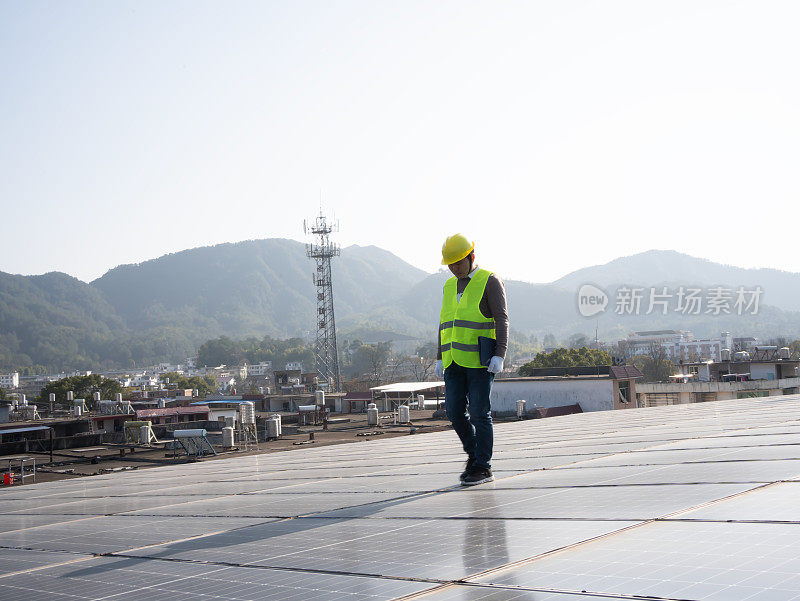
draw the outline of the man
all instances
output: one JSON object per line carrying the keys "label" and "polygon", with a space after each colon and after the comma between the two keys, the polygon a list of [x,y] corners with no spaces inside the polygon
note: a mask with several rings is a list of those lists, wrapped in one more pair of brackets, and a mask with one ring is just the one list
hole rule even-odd
{"label": "man", "polygon": [[435,370],[437,377],[444,379],[446,413],[460,439],[468,457],[465,470],[460,477],[462,485],[470,486],[492,481],[491,462],[493,442],[493,432],[489,398],[494,376],[502,371],[508,340],[509,324],[503,283],[495,274],[477,267],[473,243],[460,233],[447,238],[442,248],[442,264],[447,265],[454,276],[445,282],[439,330],[439,352]]}

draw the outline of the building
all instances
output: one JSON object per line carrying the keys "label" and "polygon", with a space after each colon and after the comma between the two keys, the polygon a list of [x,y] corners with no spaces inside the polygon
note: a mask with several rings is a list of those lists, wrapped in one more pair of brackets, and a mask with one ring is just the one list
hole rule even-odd
{"label": "building", "polygon": [[136,413],[129,413],[125,414],[121,413],[119,414],[106,414],[92,415],[90,419],[92,433],[107,433],[122,432],[124,429],[124,422],[136,419]]}
{"label": "building", "polygon": [[754,346],[752,354],[745,351],[735,353],[721,361],[701,361],[682,364],[682,373],[672,376],[673,382],[665,383],[640,384],[637,388],[637,405],[641,407],[682,404],[763,396],[774,396],[800,393],[800,360],[792,359],[789,348],[778,349],[774,346]]}
{"label": "building", "polygon": [[144,373],[142,374],[138,374],[133,377],[130,382],[130,385],[136,387],[145,387],[149,388],[158,387],[160,382],[158,377],[154,375]]}
{"label": "building", "polygon": [[302,362],[298,361],[294,362],[288,362],[286,365],[285,370],[288,371],[302,371],[303,367],[303,366]]}
{"label": "building", "polygon": [[0,387],[6,390],[10,390],[15,389],[19,387],[19,373],[17,372],[6,374],[0,374]]}
{"label": "building", "polygon": [[565,367],[561,368],[536,368],[532,376],[512,378],[496,379],[493,384],[490,399],[493,414],[502,415],[511,415],[517,413],[517,400],[526,400],[525,412],[531,412],[537,409],[551,409],[568,407],[577,405],[584,412],[631,408],[636,406],[637,380],[644,376],[635,366],[623,365],[618,366]]}
{"label": "building", "polygon": [[733,351],[752,351],[754,347],[758,345],[758,339],[754,337],[737,337],[733,339],[733,346],[729,348]]}
{"label": "building", "polygon": [[[438,381],[429,382],[399,382],[370,388],[370,392],[373,396],[372,402],[376,404],[379,411],[391,411],[402,404],[419,407],[420,396],[423,402],[422,409],[427,405],[438,407],[440,399],[444,403],[444,382]],[[343,404],[348,411],[353,411],[353,402],[356,401],[356,406],[361,405],[357,401],[362,400],[349,392],[344,398],[347,402]]]}
{"label": "building", "polygon": [[281,394],[293,394],[305,392],[305,385],[301,381],[302,374],[300,369],[292,369],[274,371],[275,385],[274,390]]}
{"label": "building", "polygon": [[682,361],[712,360],[717,361],[721,359],[723,349],[733,349],[734,339],[729,332],[722,332],[718,338],[696,339],[690,330],[657,330],[636,332],[628,335],[627,339],[619,342],[620,350],[628,357],[638,355],[650,354],[654,347],[662,348],[669,359],[675,362]]}
{"label": "building", "polygon": [[272,370],[272,361],[263,361],[256,364],[246,366],[247,377],[256,376],[267,376]]}
{"label": "building", "polygon": [[229,375],[217,375],[216,378],[216,383],[219,390],[227,390],[235,385],[235,378]]}
{"label": "building", "polygon": [[239,420],[239,407],[241,403],[248,402],[241,399],[241,396],[233,396],[220,399],[201,401],[190,403],[188,408],[201,409],[207,411],[207,420],[224,422],[226,418],[232,418],[235,420]]}
{"label": "building", "polygon": [[683,372],[692,377],[696,381],[730,381],[775,380],[798,377],[798,367],[800,361],[792,359],[790,349],[786,348],[780,349],[775,346],[755,346],[752,353],[746,352],[738,352],[720,361],[711,361],[691,362],[682,364]]}
{"label": "building", "polygon": [[209,421],[209,407],[206,405],[192,405],[190,406],[180,406],[165,408],[142,409],[136,411],[136,417],[137,421],[151,421],[153,425],[160,425],[185,422],[205,421]]}

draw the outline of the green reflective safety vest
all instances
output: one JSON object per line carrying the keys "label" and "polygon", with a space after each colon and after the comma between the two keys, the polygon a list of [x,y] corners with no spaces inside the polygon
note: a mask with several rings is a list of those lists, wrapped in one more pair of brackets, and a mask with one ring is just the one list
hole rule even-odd
{"label": "green reflective safety vest", "polygon": [[480,364],[478,340],[479,336],[496,339],[494,319],[485,317],[481,312],[479,306],[485,290],[488,279],[492,272],[479,268],[473,275],[466,287],[459,302],[457,296],[457,278],[454,276],[447,280],[444,286],[442,307],[440,317],[440,332],[443,367],[446,368],[454,362],[463,367],[472,368],[486,367]]}

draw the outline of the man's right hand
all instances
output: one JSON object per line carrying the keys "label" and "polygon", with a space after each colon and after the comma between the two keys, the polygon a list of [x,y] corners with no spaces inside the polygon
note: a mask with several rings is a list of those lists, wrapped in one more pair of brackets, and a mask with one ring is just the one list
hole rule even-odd
{"label": "man's right hand", "polygon": [[443,361],[441,360],[437,360],[434,368],[435,374],[438,379],[443,379]]}

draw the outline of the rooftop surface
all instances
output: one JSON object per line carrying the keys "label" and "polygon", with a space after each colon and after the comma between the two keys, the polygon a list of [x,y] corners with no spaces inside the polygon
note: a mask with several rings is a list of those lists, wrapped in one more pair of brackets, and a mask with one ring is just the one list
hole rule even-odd
{"label": "rooftop surface", "polygon": [[464,460],[453,431],[203,462],[11,488],[0,491],[0,600],[232,600],[420,599],[434,601],[595,601],[602,599],[790,601],[800,595],[800,395],[788,396],[579,414],[495,426],[495,482],[468,489],[456,485]]}

